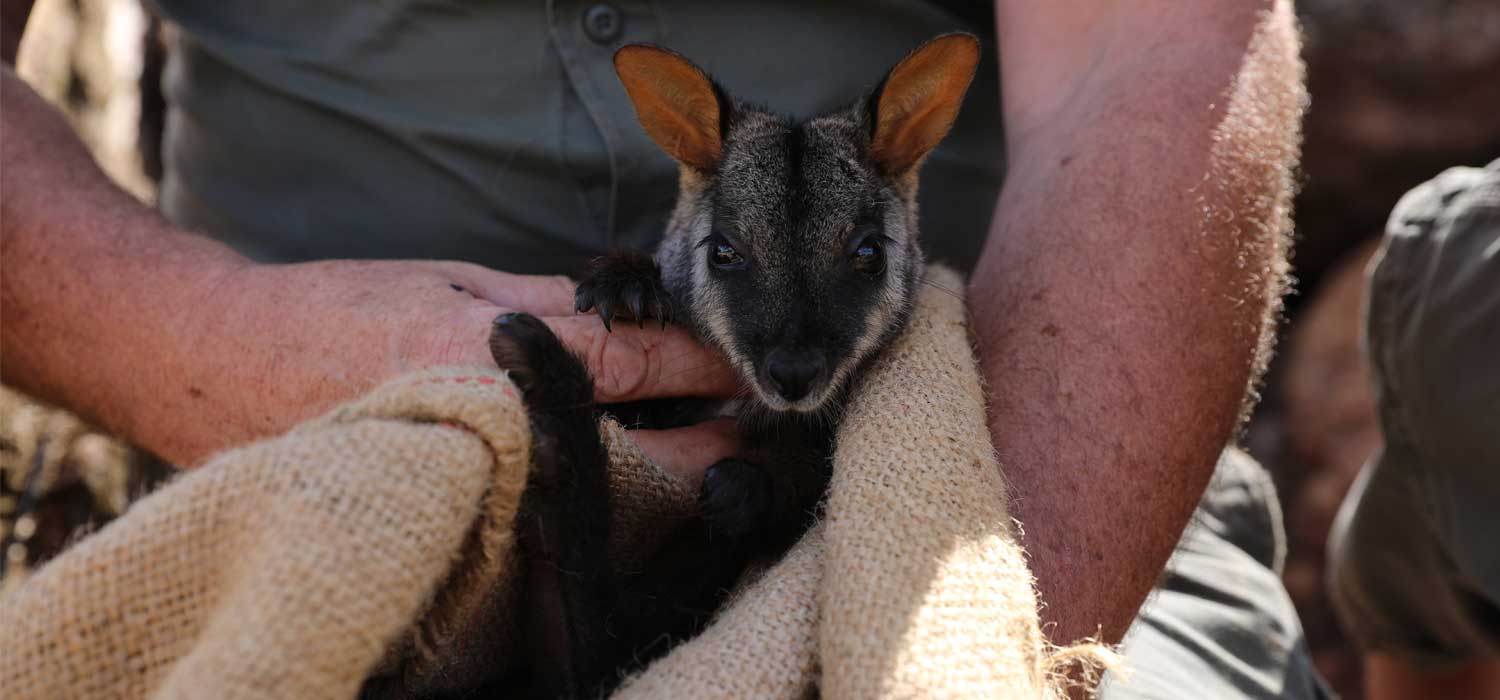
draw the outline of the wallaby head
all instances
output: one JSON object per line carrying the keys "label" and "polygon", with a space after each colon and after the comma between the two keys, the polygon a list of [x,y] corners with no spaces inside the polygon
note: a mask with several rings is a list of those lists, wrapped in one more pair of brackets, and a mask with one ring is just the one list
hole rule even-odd
{"label": "wallaby head", "polygon": [[677,313],[706,341],[720,348],[751,385],[762,404],[774,411],[813,412],[825,406],[904,325],[924,266],[917,231],[917,173],[924,158],[950,130],[979,59],[979,44],[971,34],[948,34],[925,43],[896,65],[872,92],[846,110],[800,122],[737,101],[688,60],[667,50],[641,44],[622,47],[615,56],[615,66],[648,135],[680,165],[680,196],[657,256],[665,286],[677,301]]}

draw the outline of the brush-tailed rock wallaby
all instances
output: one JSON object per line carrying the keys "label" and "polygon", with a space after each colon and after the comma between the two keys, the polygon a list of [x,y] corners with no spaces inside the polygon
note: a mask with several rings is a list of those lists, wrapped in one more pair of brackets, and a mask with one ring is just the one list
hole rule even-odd
{"label": "brush-tailed rock wallaby", "polygon": [[614,65],[646,132],[680,167],[679,197],[656,254],[619,253],[600,258],[576,289],[577,310],[596,312],[606,326],[624,319],[679,323],[726,357],[750,389],[739,411],[745,451],[708,468],[699,499],[701,516],[685,524],[641,572],[612,572],[608,567],[609,507],[605,455],[597,430],[592,382],[584,367],[538,319],[519,313],[497,319],[491,341],[493,354],[523,392],[535,432],[534,465],[517,526],[526,569],[530,694],[541,697],[593,697],[610,691],[622,677],[702,628],[750,561],[786,548],[809,526],[828,483],[835,431],[850,384],[906,323],[925,266],[917,229],[918,172],[925,157],[949,132],[979,60],[979,42],[969,34],[948,34],[925,43],[899,62],[870,93],[842,111],[799,122],[738,101],[686,58],[654,46],[628,45],[616,52]]}

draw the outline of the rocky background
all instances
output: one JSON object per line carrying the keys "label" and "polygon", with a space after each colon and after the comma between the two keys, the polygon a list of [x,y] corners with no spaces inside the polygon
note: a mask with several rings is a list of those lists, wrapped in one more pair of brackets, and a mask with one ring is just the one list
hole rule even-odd
{"label": "rocky background", "polygon": [[[1363,270],[1391,207],[1404,191],[1452,165],[1481,165],[1500,156],[1500,4],[1490,0],[1305,0],[1299,3],[1312,103],[1305,126],[1306,137],[1297,209],[1296,294],[1290,299],[1280,352],[1268,379],[1265,398],[1245,434],[1246,447],[1273,470],[1281,490],[1291,546],[1285,580],[1301,614],[1315,662],[1344,698],[1361,698],[1358,657],[1343,639],[1323,592],[1324,544],[1334,513],[1361,465],[1380,444],[1364,362],[1359,347]],[[40,0],[22,46],[21,74],[66,111],[108,172],[145,202],[153,200],[162,106],[154,85],[162,63],[161,30],[134,0]],[[0,397],[0,567],[9,562],[9,584],[63,545],[74,528],[103,522],[124,507],[124,498],[166,475],[159,463],[48,409],[5,392]]]}

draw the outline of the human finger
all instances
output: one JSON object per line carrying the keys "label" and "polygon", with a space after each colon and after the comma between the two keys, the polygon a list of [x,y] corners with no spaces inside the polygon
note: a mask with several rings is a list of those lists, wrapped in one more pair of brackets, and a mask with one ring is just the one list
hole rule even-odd
{"label": "human finger", "polygon": [[641,429],[628,431],[631,437],[646,455],[663,470],[691,484],[694,489],[698,488],[707,469],[716,462],[734,455],[740,444],[735,422],[730,419],[717,419],[685,427],[663,430],[649,430]]}
{"label": "human finger", "polygon": [[596,400],[602,403],[613,403],[655,398],[694,396],[705,397],[728,396],[740,389],[740,379],[722,356],[708,349],[680,327],[648,324],[643,327],[615,324],[613,331],[607,330],[595,316],[563,316],[543,319],[566,345],[585,362],[594,378]]}

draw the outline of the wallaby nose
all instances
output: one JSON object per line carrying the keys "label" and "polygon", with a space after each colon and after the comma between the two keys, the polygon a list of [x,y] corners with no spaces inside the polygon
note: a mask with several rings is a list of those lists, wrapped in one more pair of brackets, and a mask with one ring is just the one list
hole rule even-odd
{"label": "wallaby nose", "polygon": [[825,362],[821,353],[780,349],[775,349],[767,356],[767,373],[774,390],[788,401],[797,401],[808,394],[824,370]]}

